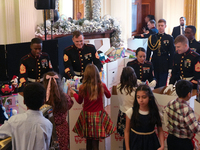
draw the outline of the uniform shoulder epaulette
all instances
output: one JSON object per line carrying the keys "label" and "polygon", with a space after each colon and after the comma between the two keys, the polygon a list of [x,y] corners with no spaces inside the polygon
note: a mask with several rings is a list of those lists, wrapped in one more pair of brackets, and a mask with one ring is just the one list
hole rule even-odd
{"label": "uniform shoulder epaulette", "polygon": [[28,54],[24,56],[20,59],[23,60],[24,60],[30,57],[30,54]]}
{"label": "uniform shoulder epaulette", "polygon": [[200,56],[200,54],[196,53],[198,52],[190,51],[190,54],[194,56]]}
{"label": "uniform shoulder epaulette", "polygon": [[94,45],[92,44],[84,44],[89,47],[94,47]]}
{"label": "uniform shoulder epaulette", "polygon": [[63,50],[67,51],[73,48],[74,46],[75,45],[71,45],[67,47]]}
{"label": "uniform shoulder epaulette", "polygon": [[136,64],[138,62],[134,60],[127,62],[130,64]]}
{"label": "uniform shoulder epaulette", "polygon": [[45,52],[41,52],[41,55],[43,56],[47,56],[49,55]]}

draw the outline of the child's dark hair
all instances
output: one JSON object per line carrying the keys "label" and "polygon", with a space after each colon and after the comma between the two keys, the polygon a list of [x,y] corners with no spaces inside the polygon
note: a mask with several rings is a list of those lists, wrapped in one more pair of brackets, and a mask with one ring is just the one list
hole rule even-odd
{"label": "child's dark hair", "polygon": [[44,103],[44,102],[46,91],[44,87],[41,83],[36,83],[37,82],[33,83],[30,83],[24,88],[23,93],[24,98],[24,102],[27,107],[32,110],[39,110],[39,109]]}
{"label": "child's dark hair", "polygon": [[137,93],[138,91],[142,91],[146,92],[147,96],[149,97],[149,101],[148,106],[149,106],[150,124],[156,124],[158,126],[162,126],[161,119],[159,114],[159,110],[157,105],[155,101],[155,97],[154,97],[153,93],[148,85],[140,85],[136,90],[135,94],[135,98],[133,106],[134,106],[133,109],[133,113],[131,119],[131,128],[134,128],[140,126],[139,115],[139,110],[140,106],[137,100]]}
{"label": "child's dark hair", "polygon": [[133,90],[135,90],[134,87],[137,87],[137,77],[133,68],[129,66],[125,67],[124,67],[122,71],[122,73],[120,79],[120,84],[121,84],[119,88],[121,93],[122,94],[123,94],[122,91],[123,88],[125,90],[127,95],[129,94],[130,96]]}
{"label": "child's dark hair", "polygon": [[[61,79],[57,73],[53,71],[51,71],[46,73],[45,73],[43,77],[43,84],[46,89],[47,89],[48,83],[49,83],[51,88],[50,89],[50,93],[49,100],[46,102],[44,103],[51,105],[53,109],[54,112],[59,111],[65,113],[68,108],[67,99],[66,101],[66,96],[61,86]],[[56,75],[60,78],[55,78],[56,82],[52,79],[50,84],[49,81],[51,79],[47,79],[46,76],[51,76],[51,77],[55,76]],[[61,96],[58,96],[59,95]]]}
{"label": "child's dark hair", "polygon": [[139,47],[138,49],[137,47],[136,53],[136,57],[141,50],[143,52],[146,53],[145,49],[141,47]]}
{"label": "child's dark hair", "polygon": [[183,98],[185,98],[188,94],[188,93],[192,91],[193,87],[192,83],[186,80],[179,80],[176,84],[176,92],[178,96],[178,97]]}

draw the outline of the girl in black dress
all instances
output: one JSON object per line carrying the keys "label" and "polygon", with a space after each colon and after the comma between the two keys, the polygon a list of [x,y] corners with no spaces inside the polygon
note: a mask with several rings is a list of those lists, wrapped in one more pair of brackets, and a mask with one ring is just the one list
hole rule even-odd
{"label": "girl in black dress", "polygon": [[[161,119],[159,113],[158,107],[155,101],[155,98],[149,86],[145,85],[141,85],[137,88],[135,96],[134,107],[127,110],[126,115],[126,125],[124,133],[125,135],[125,140],[126,150],[164,150],[164,133],[162,127]],[[158,134],[158,138],[155,132],[155,126],[157,127]],[[159,141],[158,139],[159,136]]]}

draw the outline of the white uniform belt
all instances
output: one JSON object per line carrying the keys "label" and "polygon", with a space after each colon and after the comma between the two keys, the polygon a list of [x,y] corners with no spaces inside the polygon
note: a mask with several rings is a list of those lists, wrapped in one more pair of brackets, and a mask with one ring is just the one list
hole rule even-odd
{"label": "white uniform belt", "polygon": [[81,72],[74,71],[75,74],[80,76],[84,74]]}
{"label": "white uniform belt", "polygon": [[43,78],[39,79],[36,79],[28,78],[28,81],[31,82],[42,82],[43,80]]}
{"label": "white uniform belt", "polygon": [[190,81],[193,77],[184,77],[180,76],[181,79],[184,80]]}

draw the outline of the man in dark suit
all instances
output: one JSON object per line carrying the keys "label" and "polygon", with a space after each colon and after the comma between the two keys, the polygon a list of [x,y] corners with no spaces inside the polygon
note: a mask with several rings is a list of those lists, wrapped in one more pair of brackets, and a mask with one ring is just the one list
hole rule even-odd
{"label": "man in dark suit", "polygon": [[180,25],[173,28],[173,30],[172,35],[174,39],[179,35],[184,35],[185,28],[186,26],[185,27],[186,19],[185,17],[180,17]]}
{"label": "man in dark suit", "polygon": [[200,42],[196,41],[195,36],[196,31],[196,27],[191,25],[190,25],[186,27],[185,31],[185,35],[188,39],[189,41],[189,45],[190,49],[200,54]]}

